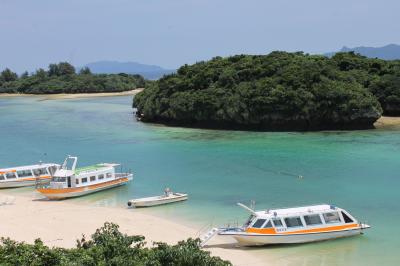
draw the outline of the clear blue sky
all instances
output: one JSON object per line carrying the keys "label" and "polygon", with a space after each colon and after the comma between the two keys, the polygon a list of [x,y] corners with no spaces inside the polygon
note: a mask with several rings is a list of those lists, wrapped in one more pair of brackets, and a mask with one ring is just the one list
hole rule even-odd
{"label": "clear blue sky", "polygon": [[273,50],[304,51],[311,53],[320,53],[337,50],[344,46],[381,46],[391,43],[400,43],[400,0],[337,0],[333,1],[321,0],[200,0],[17,0],[0,0],[0,70],[7,66],[18,72],[45,67],[51,62],[68,61],[75,65],[80,65],[99,60],[133,61],[170,68],[175,68],[185,63],[192,63],[219,55],[223,56],[241,53],[264,54]]}

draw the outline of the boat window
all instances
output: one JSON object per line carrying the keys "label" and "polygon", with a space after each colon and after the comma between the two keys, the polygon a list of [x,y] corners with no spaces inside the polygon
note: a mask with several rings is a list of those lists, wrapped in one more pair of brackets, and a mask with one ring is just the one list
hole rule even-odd
{"label": "boat window", "polygon": [[325,223],[329,224],[330,223],[336,223],[340,222],[340,220],[339,213],[337,212],[332,212],[328,213],[324,213],[323,215],[325,222]]}
{"label": "boat window", "polygon": [[272,228],[272,224],[270,219],[263,227],[264,228]]}
{"label": "boat window", "polygon": [[304,218],[306,225],[317,225],[322,224],[322,221],[319,214],[314,214],[316,215],[308,215],[304,216]]}
{"label": "boat window", "polygon": [[39,176],[39,175],[43,175],[47,174],[47,169],[45,168],[42,168],[38,169],[34,169],[33,171],[34,175]]}
{"label": "boat window", "polygon": [[94,176],[90,176],[90,181],[95,181],[96,179],[96,177]]}
{"label": "boat window", "polygon": [[0,180],[4,180],[5,178],[3,174],[0,175]]}
{"label": "boat window", "polygon": [[57,168],[57,166],[51,166],[47,168],[47,169],[50,174],[51,175],[52,175],[56,172]]}
{"label": "boat window", "polygon": [[354,222],[346,213],[342,212],[342,215],[345,223],[353,223]]}
{"label": "boat window", "polygon": [[75,182],[78,186],[79,182],[79,179],[75,179]]}
{"label": "boat window", "polygon": [[55,182],[66,182],[66,177],[62,177],[56,176],[52,178],[52,181]]}
{"label": "boat window", "polygon": [[112,176],[112,174],[111,173],[107,173],[106,176],[107,178],[111,178]]}
{"label": "boat window", "polygon": [[27,177],[32,176],[32,174],[31,170],[19,170],[21,171],[17,171],[18,177]]}
{"label": "boat window", "polygon": [[85,177],[86,178],[82,178],[81,181],[83,183],[87,183],[87,178]]}
{"label": "boat window", "polygon": [[292,227],[303,227],[302,221],[301,221],[300,217],[289,217],[284,219],[287,227],[289,228]]}
{"label": "boat window", "polygon": [[16,178],[16,174],[13,172],[8,172],[10,173],[6,173],[6,178],[8,179],[12,179]]}
{"label": "boat window", "polygon": [[280,218],[273,218],[272,220],[275,227],[283,227],[283,226],[282,222]]}
{"label": "boat window", "polygon": [[104,174],[100,174],[99,176],[98,174],[98,179],[101,180],[99,179],[104,179]]}
{"label": "boat window", "polygon": [[254,228],[261,228],[264,223],[265,223],[266,219],[257,219],[257,221],[251,226]]}

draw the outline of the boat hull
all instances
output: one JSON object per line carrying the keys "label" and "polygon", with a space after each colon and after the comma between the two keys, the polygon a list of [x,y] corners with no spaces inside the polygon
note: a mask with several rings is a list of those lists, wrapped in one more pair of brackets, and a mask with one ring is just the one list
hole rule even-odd
{"label": "boat hull", "polygon": [[230,235],[238,241],[241,245],[246,246],[254,246],[276,244],[289,244],[304,243],[322,241],[333,239],[358,235],[362,233],[361,227],[352,229],[335,231],[314,233],[296,234],[279,234],[267,235],[259,234],[237,233],[220,233],[220,235]]}
{"label": "boat hull", "polygon": [[40,188],[36,190],[39,192],[48,198],[53,200],[70,198],[82,196],[113,188],[124,185],[133,178],[118,178],[120,179],[113,180],[100,184],[96,184],[84,187],[58,189]]}
{"label": "boat hull", "polygon": [[[27,178],[25,179],[18,179],[10,181],[11,180],[0,182],[0,189],[3,188],[15,188],[22,187],[35,186],[37,181],[36,182],[36,178]],[[41,183],[46,182],[50,182],[51,178],[50,176],[44,176],[40,178],[40,181]]]}
{"label": "boat hull", "polygon": [[149,207],[167,204],[183,201],[187,200],[189,195],[185,194],[176,193],[174,197],[169,198],[165,197],[160,197],[146,198],[149,200],[132,200],[128,202],[128,206],[132,206],[138,208],[145,207]]}

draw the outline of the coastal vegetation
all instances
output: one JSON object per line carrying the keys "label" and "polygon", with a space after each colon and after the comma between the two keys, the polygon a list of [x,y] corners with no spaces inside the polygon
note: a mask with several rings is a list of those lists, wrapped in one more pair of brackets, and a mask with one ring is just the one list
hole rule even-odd
{"label": "coastal vegetation", "polygon": [[199,240],[190,239],[182,241],[175,245],[168,245],[164,243],[154,243],[152,247],[145,247],[145,238],[142,236],[129,236],[120,232],[118,225],[110,223],[105,223],[104,226],[96,230],[89,241],[83,236],[82,240],[77,240],[77,244],[76,248],[67,249],[65,248],[48,247],[39,239],[35,240],[34,244],[28,244],[14,241],[7,238],[2,238],[0,244],[0,265],[46,265],[50,266],[57,265],[118,265],[147,265],[151,266],[166,265],[171,265],[190,266],[194,265],[205,266],[217,266],[230,265],[232,264],[217,257],[210,256],[210,253],[199,248]]}
{"label": "coastal vegetation", "polygon": [[34,73],[30,74],[25,72],[19,76],[7,68],[0,73],[0,93],[16,93],[39,94],[74,93],[87,93],[110,92],[120,92],[144,87],[146,81],[141,75],[131,75],[122,73],[118,74],[93,74],[88,67],[82,68],[77,74],[74,67],[70,64],[66,62],[62,62],[57,64],[50,64],[47,70],[39,69]]}
{"label": "coastal vegetation", "polygon": [[267,55],[240,55],[223,58],[218,56],[209,61],[180,67],[175,74],[168,75],[151,84],[143,91],[135,96],[133,106],[137,108],[137,114],[140,120],[146,122],[156,122],[173,125],[212,128],[263,130],[308,130],[331,129],[357,129],[372,128],[375,121],[382,115],[400,115],[400,62],[368,58],[352,53],[338,53],[331,57],[301,53],[273,52]]}

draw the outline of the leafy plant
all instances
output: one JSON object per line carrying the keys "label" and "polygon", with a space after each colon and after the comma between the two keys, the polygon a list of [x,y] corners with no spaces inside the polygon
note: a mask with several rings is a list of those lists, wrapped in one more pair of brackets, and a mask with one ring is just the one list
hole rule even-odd
{"label": "leafy plant", "polygon": [[190,239],[182,241],[175,245],[170,245],[160,242],[154,243],[153,247],[146,247],[145,237],[141,236],[129,236],[120,232],[118,225],[106,222],[102,228],[98,229],[88,241],[84,235],[79,241],[78,239],[76,248],[67,249],[63,248],[52,248],[45,246],[40,239],[35,240],[34,244],[27,244],[23,242],[17,242],[7,238],[1,238],[0,251],[0,265],[31,265],[36,266],[74,265],[95,266],[99,265],[110,266],[118,266],[122,265],[131,266],[141,265],[156,266],[166,265],[189,266],[195,265],[204,266],[224,266],[232,264],[217,257],[210,256],[210,253],[200,249],[199,244],[199,240]]}

